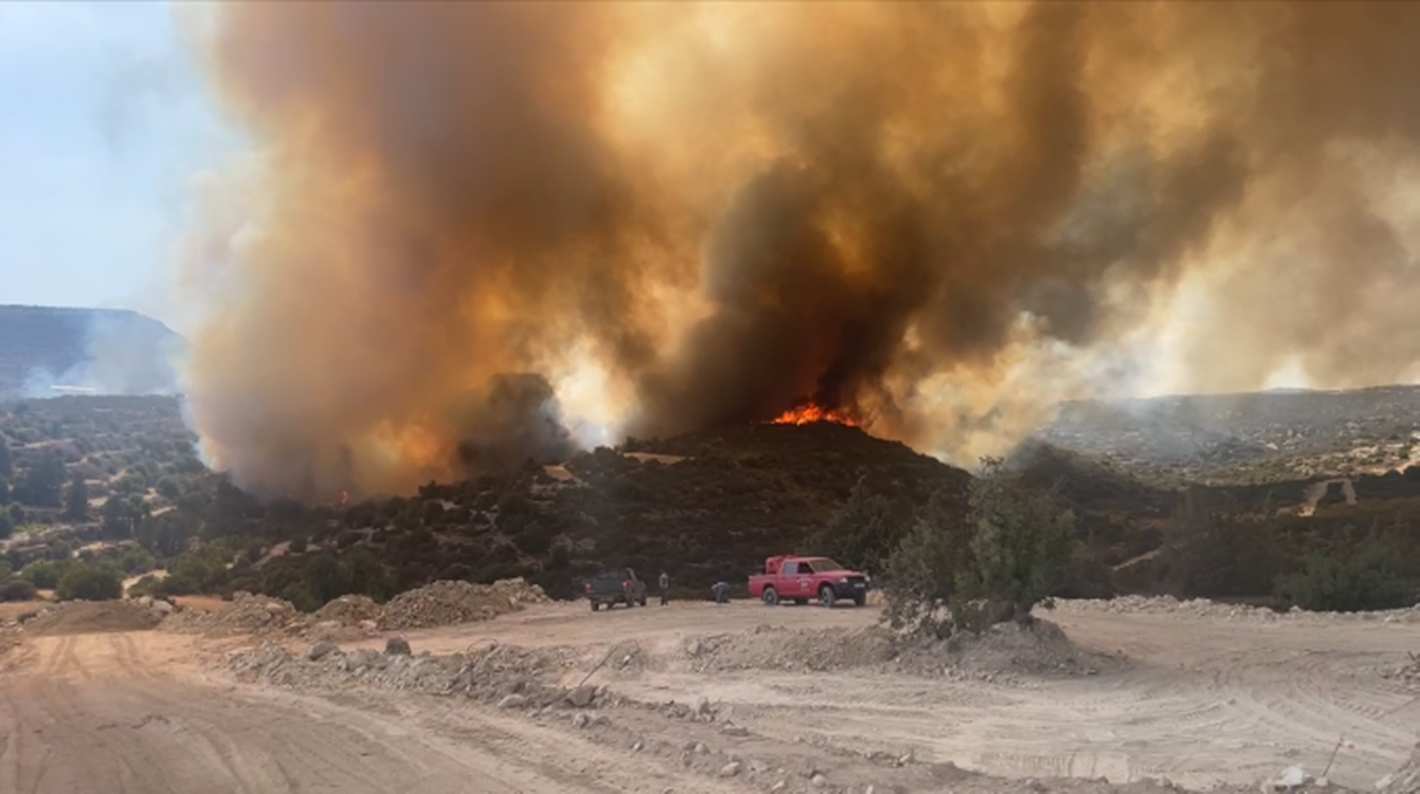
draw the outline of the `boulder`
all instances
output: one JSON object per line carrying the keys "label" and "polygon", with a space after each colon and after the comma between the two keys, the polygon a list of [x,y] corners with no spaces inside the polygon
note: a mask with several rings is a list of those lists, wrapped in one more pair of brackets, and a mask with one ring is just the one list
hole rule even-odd
{"label": "boulder", "polygon": [[411,648],[407,640],[401,637],[395,637],[387,638],[385,650],[385,654],[390,655],[402,655],[407,656],[412,654]]}
{"label": "boulder", "polygon": [[317,642],[310,645],[306,653],[306,658],[311,661],[317,661],[339,650],[338,646],[330,642]]}

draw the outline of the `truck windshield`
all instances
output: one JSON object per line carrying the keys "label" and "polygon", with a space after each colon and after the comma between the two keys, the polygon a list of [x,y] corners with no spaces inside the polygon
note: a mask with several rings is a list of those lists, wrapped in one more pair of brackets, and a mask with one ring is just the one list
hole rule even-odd
{"label": "truck windshield", "polygon": [[829,558],[813,558],[807,561],[811,563],[814,571],[820,572],[840,570],[844,570],[842,566],[837,562]]}

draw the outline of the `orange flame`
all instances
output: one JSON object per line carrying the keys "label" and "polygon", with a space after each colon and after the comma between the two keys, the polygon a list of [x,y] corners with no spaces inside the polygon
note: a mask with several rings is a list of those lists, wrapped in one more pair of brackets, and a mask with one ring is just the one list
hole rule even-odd
{"label": "orange flame", "polygon": [[819,422],[830,422],[850,426],[858,426],[858,421],[851,413],[829,408],[825,408],[813,403],[806,403],[784,412],[771,421],[775,424],[790,424],[801,425]]}

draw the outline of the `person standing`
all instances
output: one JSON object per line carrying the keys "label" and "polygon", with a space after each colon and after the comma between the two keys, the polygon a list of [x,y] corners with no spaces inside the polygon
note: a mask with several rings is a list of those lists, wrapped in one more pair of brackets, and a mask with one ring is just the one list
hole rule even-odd
{"label": "person standing", "polygon": [[667,573],[663,570],[660,574],[658,582],[660,591],[660,605],[664,606],[668,604],[668,598],[669,578]]}

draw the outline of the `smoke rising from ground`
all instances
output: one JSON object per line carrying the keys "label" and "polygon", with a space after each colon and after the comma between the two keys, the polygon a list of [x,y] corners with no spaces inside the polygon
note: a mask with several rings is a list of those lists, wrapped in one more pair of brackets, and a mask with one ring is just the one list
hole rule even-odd
{"label": "smoke rising from ground", "polygon": [[1290,367],[1319,385],[1347,386],[1415,378],[1420,327],[1408,319],[1420,289],[1411,274],[1420,232],[1406,178],[1420,168],[1420,106],[1409,99],[1410,77],[1420,73],[1420,7],[1397,3],[671,4],[358,3],[224,4],[198,35],[218,96],[260,147],[260,166],[205,178],[184,255],[183,283],[210,306],[194,341],[186,387],[208,456],[239,479],[316,498],[340,490],[394,490],[524,457],[563,454],[570,419],[640,435],[769,418],[805,399],[860,412],[869,430],[964,459],[1018,439],[1060,398],[1171,390],[1249,389]]}

